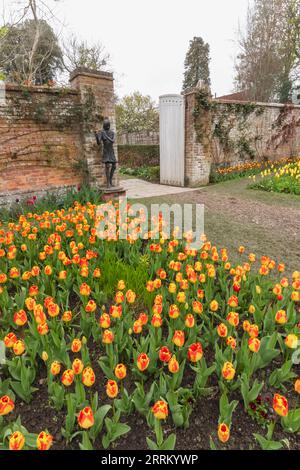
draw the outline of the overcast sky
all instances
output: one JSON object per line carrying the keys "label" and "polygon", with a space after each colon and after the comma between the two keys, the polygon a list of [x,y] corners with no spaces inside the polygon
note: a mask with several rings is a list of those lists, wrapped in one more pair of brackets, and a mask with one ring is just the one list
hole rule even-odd
{"label": "overcast sky", "polygon": [[[102,42],[111,55],[113,68],[116,73],[117,84],[117,92],[120,97],[137,90],[158,100],[159,95],[167,93],[180,93],[183,75],[183,64],[190,40],[195,36],[201,36],[211,45],[211,66],[212,92],[220,95],[231,92],[233,87],[233,67],[236,50],[236,34],[239,25],[244,26],[248,0],[93,0],[60,0],[57,10],[69,30],[85,39]],[[7,4],[11,0],[3,0]]]}

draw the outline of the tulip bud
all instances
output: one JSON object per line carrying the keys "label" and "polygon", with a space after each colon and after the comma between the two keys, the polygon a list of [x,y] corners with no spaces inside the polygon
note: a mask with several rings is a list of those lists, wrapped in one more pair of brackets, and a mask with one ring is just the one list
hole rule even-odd
{"label": "tulip bud", "polygon": [[48,359],[48,355],[46,351],[43,351],[42,354],[42,359],[45,363]]}
{"label": "tulip bud", "polygon": [[220,423],[218,427],[218,436],[219,440],[223,443],[225,443],[229,440],[230,436],[230,430],[228,426],[224,423]]}
{"label": "tulip bud", "polygon": [[300,379],[297,379],[295,382],[294,388],[297,393],[300,394]]}

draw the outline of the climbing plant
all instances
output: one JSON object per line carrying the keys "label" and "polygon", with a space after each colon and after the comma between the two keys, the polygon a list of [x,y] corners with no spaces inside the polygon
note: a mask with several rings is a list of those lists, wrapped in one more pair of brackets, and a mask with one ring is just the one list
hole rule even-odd
{"label": "climbing plant", "polygon": [[[253,113],[257,116],[261,115],[264,111],[264,107],[253,103],[221,103],[212,99],[209,90],[201,89],[196,94],[196,101],[193,113],[195,128],[198,142],[204,145],[208,149],[214,138],[216,138],[225,154],[237,154],[240,159],[255,159],[255,149],[254,145],[257,140],[257,136],[250,135],[248,129],[248,119]],[[232,132],[235,128],[237,132]]]}

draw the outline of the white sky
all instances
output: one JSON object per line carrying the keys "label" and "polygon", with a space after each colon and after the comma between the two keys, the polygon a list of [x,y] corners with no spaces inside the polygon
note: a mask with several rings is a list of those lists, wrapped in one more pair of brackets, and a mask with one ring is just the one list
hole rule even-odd
{"label": "white sky", "polygon": [[[211,45],[211,66],[212,92],[220,95],[231,92],[233,87],[233,67],[236,50],[236,34],[239,24],[244,25],[249,0],[84,0],[60,0],[56,8],[68,29],[83,39],[101,41],[111,55],[113,68],[116,78],[116,91],[120,97],[136,90],[151,95],[157,102],[159,95],[167,93],[180,93],[183,75],[183,64],[190,40],[195,36],[201,36]],[[7,5],[13,0],[0,0]]]}

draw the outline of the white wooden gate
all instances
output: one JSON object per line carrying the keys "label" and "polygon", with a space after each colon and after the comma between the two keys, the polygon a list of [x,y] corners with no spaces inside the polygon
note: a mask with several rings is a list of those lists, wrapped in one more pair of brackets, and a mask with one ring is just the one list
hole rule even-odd
{"label": "white wooden gate", "polygon": [[184,174],[185,170],[184,163],[185,138],[184,134],[185,122],[185,114],[184,97],[181,95],[164,95],[160,97],[160,180],[161,184],[180,186],[184,186]]}

